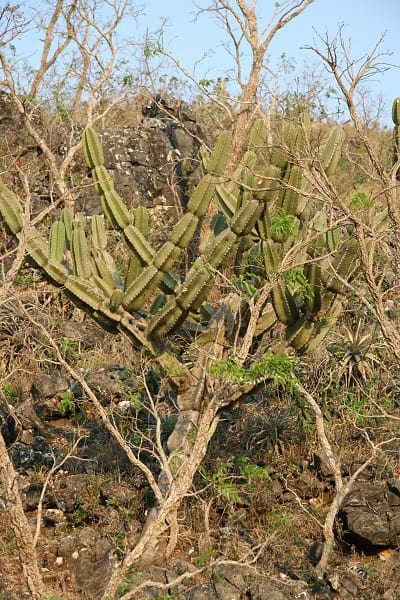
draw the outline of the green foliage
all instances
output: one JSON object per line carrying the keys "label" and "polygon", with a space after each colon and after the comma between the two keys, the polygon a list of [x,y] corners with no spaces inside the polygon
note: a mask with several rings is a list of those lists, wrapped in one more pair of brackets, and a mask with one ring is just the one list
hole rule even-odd
{"label": "green foliage", "polygon": [[162,47],[157,43],[150,41],[145,45],[145,46],[143,50],[144,55],[146,58],[150,58],[155,57],[162,53],[163,51]]}
{"label": "green foliage", "polygon": [[351,199],[349,203],[349,207],[352,209],[369,209],[373,207],[373,200],[364,192],[359,192]]}
{"label": "green foliage", "polygon": [[132,87],[134,83],[134,76],[131,74],[126,74],[123,78],[123,85],[126,87]]}
{"label": "green foliage", "polygon": [[258,286],[261,282],[261,276],[255,273],[246,271],[245,273],[240,274],[237,278],[237,284],[244,297],[249,299],[253,297],[256,293],[258,289]]}
{"label": "green foliage", "polygon": [[139,583],[143,577],[143,573],[138,571],[134,574],[124,578],[118,588],[117,593],[117,597],[121,597],[131,590],[131,588]]}
{"label": "green foliage", "polygon": [[215,82],[215,80],[211,79],[202,79],[198,81],[199,85],[205,88],[209,88],[213,86]]}
{"label": "green foliage", "polygon": [[266,527],[269,532],[284,531],[287,533],[293,533],[293,525],[289,517],[285,515],[282,511],[275,511],[266,515],[265,516],[265,523]]}
{"label": "green foliage", "polygon": [[17,403],[23,399],[23,390],[22,386],[10,384],[8,383],[4,383],[1,388],[1,392],[7,401],[8,402],[13,405]]}
{"label": "green foliage", "polygon": [[225,360],[215,361],[210,365],[209,370],[211,374],[217,378],[236,383],[256,382],[261,381],[270,380],[276,385],[282,386],[288,390],[295,390],[297,380],[294,374],[297,362],[295,358],[284,354],[277,354],[270,352],[266,352],[259,361],[254,362],[247,367],[242,366],[238,358],[232,355]]}
{"label": "green foliage", "polygon": [[203,567],[210,563],[213,558],[214,558],[216,554],[215,550],[210,549],[203,552],[198,556],[193,558],[193,562],[195,565],[199,567]]}
{"label": "green foliage", "polygon": [[32,285],[35,281],[35,277],[30,268],[27,264],[22,264],[18,270],[15,276],[14,281],[17,286],[23,287]]}
{"label": "green foliage", "polygon": [[217,493],[219,495],[226,499],[230,503],[237,503],[239,500],[239,494],[237,486],[232,481],[233,464],[231,460],[221,464],[217,470],[211,474],[205,469],[203,465],[200,465],[199,472],[206,481],[207,483],[211,484]]}
{"label": "green foliage", "polygon": [[70,416],[75,417],[77,408],[74,400],[74,396],[73,392],[68,390],[68,391],[64,392],[60,400],[59,407],[59,411],[61,415],[65,417]]}
{"label": "green foliage", "polygon": [[295,222],[295,218],[292,214],[287,214],[283,207],[278,207],[271,218],[271,222],[270,231],[272,237],[287,238],[293,230]]}
{"label": "green foliage", "polygon": [[283,278],[286,284],[290,286],[297,293],[304,299],[308,300],[312,300],[314,294],[314,290],[312,285],[304,272],[303,267],[294,267],[284,273]]}
{"label": "green foliage", "polygon": [[269,471],[265,467],[261,467],[251,462],[247,456],[242,456],[238,458],[238,463],[241,475],[245,477],[247,485],[251,486],[255,481],[269,479]]}
{"label": "green foliage", "polygon": [[374,340],[375,336],[375,331],[370,331],[366,332],[361,325],[361,320],[354,331],[344,327],[345,335],[340,337],[337,341],[329,346],[328,350],[337,362],[339,366],[339,380],[343,380],[347,386],[358,381],[365,381],[374,374],[376,367],[381,364],[378,352],[378,346]]}
{"label": "green foliage", "polygon": [[71,517],[72,522],[75,527],[79,527],[83,525],[89,521],[90,519],[90,513],[86,508],[82,507],[78,507],[72,512]]}

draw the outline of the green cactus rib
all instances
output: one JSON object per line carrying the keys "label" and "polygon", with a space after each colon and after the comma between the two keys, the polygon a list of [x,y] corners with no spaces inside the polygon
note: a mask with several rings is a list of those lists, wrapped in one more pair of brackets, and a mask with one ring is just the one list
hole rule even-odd
{"label": "green cactus rib", "polygon": [[322,302],[322,289],[321,270],[321,266],[320,262],[313,262],[305,265],[305,273],[306,277],[311,289],[311,297],[305,299],[305,303],[307,314],[312,316],[317,314],[321,310]]}
{"label": "green cactus rib", "polygon": [[341,127],[332,127],[323,138],[320,150],[320,156],[319,156],[321,164],[327,176],[332,175],[336,170],[341,154],[342,148],[345,137],[345,133]]}
{"label": "green cactus rib", "polygon": [[105,299],[104,294],[90,282],[82,280],[79,276],[71,275],[66,279],[64,286],[72,295],[75,298],[86,306],[95,311],[99,311],[99,310]]}
{"label": "green cactus rib", "polygon": [[55,260],[50,258],[48,245],[38,231],[34,228],[30,228],[27,235],[26,244],[27,252],[36,263],[40,267],[44,270],[47,275],[57,284],[64,285],[67,278],[68,278],[69,274],[66,268]]}
{"label": "green cactus rib", "polygon": [[274,201],[279,192],[281,172],[281,169],[272,164],[266,164],[263,169],[256,184],[256,188],[262,188],[256,191],[254,195],[259,200],[268,203]]}
{"label": "green cactus rib", "polygon": [[74,267],[74,274],[84,280],[88,280],[92,273],[91,264],[88,247],[88,244],[84,229],[78,225],[73,227],[71,242],[71,249]]}
{"label": "green cactus rib", "polygon": [[179,286],[175,296],[154,315],[149,322],[146,332],[150,338],[161,338],[181,324],[187,315],[192,304],[197,301],[202,304],[204,297],[208,292],[209,288],[209,284],[213,281],[213,276],[208,269],[201,270],[200,267],[192,267],[184,283]]}
{"label": "green cactus rib", "polygon": [[173,301],[170,301],[160,310],[156,312],[156,313],[149,322],[145,332],[146,337],[149,339],[160,339],[168,333],[180,325],[183,321],[187,313]]}
{"label": "green cactus rib", "polygon": [[326,234],[326,240],[328,248],[328,249],[331,253],[335,252],[340,240],[339,229],[336,227],[329,229]]}
{"label": "green cactus rib", "polygon": [[271,217],[269,211],[268,205],[264,203],[260,216],[256,223],[256,229],[258,236],[259,240],[265,241],[269,238],[269,234],[271,225]]}
{"label": "green cactus rib", "polygon": [[52,224],[50,231],[49,238],[49,254],[51,258],[60,263],[62,262],[64,255],[66,236],[64,223],[61,221],[57,221]]}
{"label": "green cactus rib", "polygon": [[114,289],[110,298],[109,305],[110,311],[115,313],[122,304],[124,296],[124,292],[122,290],[118,289]]}
{"label": "green cactus rib", "polygon": [[250,130],[248,142],[248,147],[251,149],[256,149],[259,151],[263,148],[268,132],[268,128],[265,119],[261,118],[257,118],[252,126]]}
{"label": "green cactus rib", "polygon": [[304,317],[299,320],[291,327],[288,328],[286,334],[286,338],[289,344],[298,352],[304,351],[309,344],[314,332],[315,328],[315,322],[311,321],[306,317]]}
{"label": "green cactus rib", "polygon": [[300,115],[299,123],[297,127],[296,148],[300,156],[304,156],[307,150],[307,146],[311,133],[311,119],[310,114],[304,111]]}
{"label": "green cactus rib", "polygon": [[105,251],[107,246],[107,238],[105,226],[104,219],[101,215],[93,215],[91,222],[91,231],[92,235],[91,238],[92,244],[94,249],[100,251]]}
{"label": "green cactus rib", "polygon": [[219,207],[223,214],[229,219],[234,215],[237,209],[238,205],[239,191],[239,187],[235,184],[222,184],[216,186],[215,192]]}
{"label": "green cactus rib", "polygon": [[[349,238],[340,248],[341,252],[337,254],[332,264],[333,274],[329,276],[325,284],[328,290],[338,293],[342,292],[345,285],[344,281],[350,282],[355,275],[359,268],[358,253],[358,242],[353,238]],[[339,275],[341,279],[339,279],[337,275]]]}
{"label": "green cactus rib", "polygon": [[190,213],[186,213],[179,221],[173,229],[169,237],[169,241],[175,246],[181,249],[187,248],[190,242],[193,238],[196,231],[199,223],[199,219],[198,215]]}
{"label": "green cactus rib", "polygon": [[179,255],[179,249],[174,246],[171,243],[167,242],[157,253],[154,258],[153,264],[150,265],[145,269],[134,279],[126,290],[123,302],[124,308],[129,311],[137,310],[144,304],[154,291],[160,284],[166,272],[170,270]]}
{"label": "green cactus rib", "polygon": [[221,232],[216,238],[211,248],[205,253],[205,257],[203,263],[206,268],[209,266],[217,270],[221,265],[224,265],[227,258],[238,241],[236,235],[229,229],[228,229]]}
{"label": "green cactus rib", "polygon": [[149,223],[149,214],[147,208],[142,206],[140,206],[135,209],[133,220],[133,225],[139,230],[146,239],[148,238],[150,232]]}
{"label": "green cactus rib", "polygon": [[113,221],[117,224],[118,228],[124,232],[128,226],[132,225],[133,221],[133,217],[125,205],[120,195],[114,190],[105,191],[102,187],[102,197],[104,201],[107,206],[108,210],[112,215]]}
{"label": "green cactus rib", "polygon": [[398,97],[393,101],[392,108],[392,119],[395,125],[400,125],[400,98]]}
{"label": "green cactus rib", "polygon": [[324,324],[321,328],[318,323],[315,324],[314,333],[307,346],[307,351],[311,351],[318,347],[332,328],[333,328],[338,318],[343,311],[343,303],[337,298],[331,302],[329,312],[326,313],[324,320]]}
{"label": "green cactus rib", "polygon": [[[283,178],[283,186],[281,191],[278,196],[278,205],[284,210],[286,214],[292,215],[296,215],[298,207],[299,197],[299,193],[297,190],[301,190],[303,176],[302,174],[302,170],[299,166],[292,164],[288,164],[288,165]],[[290,187],[296,189],[289,189],[289,187],[285,187],[285,184]]]}
{"label": "green cactus rib", "polygon": [[[285,283],[279,278],[271,290],[271,299],[274,310],[279,321],[286,325],[292,324],[297,320],[299,315],[297,306],[293,297]],[[262,248],[266,271],[269,274],[275,273],[279,265],[279,256],[276,245],[272,240],[268,239],[262,243]]]}
{"label": "green cactus rib", "polygon": [[267,308],[263,312],[257,321],[255,333],[256,338],[271,328],[277,320],[277,317],[272,305],[268,303]]}
{"label": "green cactus rib", "polygon": [[65,231],[65,241],[67,250],[71,250],[70,243],[71,243],[72,231],[73,216],[71,211],[67,208],[63,208],[61,212],[60,219],[64,225]]}
{"label": "green cactus rib", "polygon": [[94,273],[91,277],[90,281],[94,283],[96,287],[101,292],[104,297],[110,299],[113,293],[116,289],[115,286],[114,281],[110,281],[109,279],[105,279]]}
{"label": "green cactus rib", "polygon": [[220,179],[214,175],[206,174],[200,181],[196,187],[187,204],[187,209],[194,215],[201,217],[206,213],[210,202],[215,193],[216,187]]}
{"label": "green cactus rib", "polygon": [[43,267],[48,276],[55,282],[60,285],[64,285],[69,275],[67,269],[56,260],[50,258],[45,266]]}
{"label": "green cactus rib", "polygon": [[[164,275],[172,268],[180,255],[181,249],[187,247],[197,228],[199,218],[195,215],[187,212],[180,220],[171,233],[170,238],[152,258],[144,273],[138,274],[136,278],[131,280],[125,294],[123,305],[128,310],[137,310],[150,296],[159,284]],[[145,273],[149,270],[148,274]]]}
{"label": "green cactus rib", "polygon": [[241,236],[248,235],[253,229],[257,220],[259,217],[263,208],[262,204],[257,200],[250,200],[243,205],[235,214],[232,218],[229,224],[230,228],[236,235]]}
{"label": "green cactus rib", "polygon": [[115,187],[111,176],[105,167],[103,165],[94,167],[93,166],[91,171],[94,184],[94,188],[96,193],[107,192],[111,192],[115,190]]}
{"label": "green cactus rib", "polygon": [[124,284],[124,289],[127,290],[135,279],[140,273],[142,268],[140,263],[135,256],[131,254],[129,257],[128,267],[126,272]]}
{"label": "green cactus rib", "polygon": [[84,156],[86,162],[90,168],[101,166],[104,164],[104,158],[103,151],[96,132],[92,127],[87,127],[83,133],[82,144]]}
{"label": "green cactus rib", "polygon": [[22,207],[20,202],[16,195],[8,189],[8,187],[4,184],[0,177],[0,212],[9,230],[15,235],[20,233],[24,226],[24,216]]}
{"label": "green cactus rib", "polygon": [[287,326],[294,324],[299,319],[299,314],[297,306],[294,299],[287,286],[282,280],[278,280],[271,290],[271,296],[272,304],[278,320]]}
{"label": "green cactus rib", "polygon": [[[312,248],[308,250],[305,260],[310,259],[304,266],[304,272],[311,290],[311,296],[304,299],[305,309],[307,314],[312,317],[316,315],[321,310],[322,302],[322,291],[323,287],[322,280],[322,268],[320,258],[324,252],[325,244],[325,236],[321,232],[317,237]],[[313,229],[320,230],[324,228],[326,224],[326,218],[325,214],[321,212],[316,214],[312,221]]]}
{"label": "green cactus rib", "polygon": [[112,290],[116,287],[117,283],[116,276],[116,268],[112,258],[106,251],[98,251],[93,254],[93,259],[91,262],[91,277],[98,276],[104,283],[106,287]]}
{"label": "green cactus rib", "polygon": [[196,269],[190,272],[176,295],[175,300],[176,305],[186,314],[191,310],[194,311],[200,309],[209,290],[209,284],[213,282],[214,276],[207,271],[199,272]]}
{"label": "green cactus rib", "polygon": [[276,243],[272,239],[266,238],[262,243],[262,251],[266,272],[269,275],[273,274],[278,268],[280,259]]}
{"label": "green cactus rib", "polygon": [[129,249],[133,254],[138,261],[140,265],[146,265],[150,264],[153,258],[155,253],[153,249],[141,232],[133,225],[129,225],[124,231],[124,237]]}
{"label": "green cactus rib", "polygon": [[286,147],[289,156],[296,147],[298,136],[298,125],[292,120],[283,119],[282,124],[282,136],[283,142]]}
{"label": "green cactus rib", "polygon": [[49,253],[49,248],[44,239],[38,231],[34,228],[31,228],[28,230],[26,242],[27,251],[33,259],[40,267],[44,268],[48,262],[50,258]]}
{"label": "green cactus rib", "polygon": [[217,141],[213,150],[210,156],[207,161],[206,167],[206,171],[211,174],[218,175],[222,175],[228,161],[229,157],[232,139],[232,131],[223,131],[218,137]]}
{"label": "green cactus rib", "polygon": [[209,290],[209,286],[212,284],[214,277],[213,269],[217,269],[223,263],[237,243],[237,237],[231,230],[227,229],[219,234],[202,258],[196,262],[189,271],[185,280],[174,293],[174,297],[159,311],[152,318],[149,323],[147,331],[149,336],[160,338],[168,333],[184,320],[189,311],[195,311],[200,309]]}

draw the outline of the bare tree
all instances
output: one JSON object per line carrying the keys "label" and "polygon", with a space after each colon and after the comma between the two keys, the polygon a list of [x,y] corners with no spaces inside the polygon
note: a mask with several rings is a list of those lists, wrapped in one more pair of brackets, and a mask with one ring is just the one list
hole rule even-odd
{"label": "bare tree", "polygon": [[[371,199],[372,206],[376,207],[377,217],[368,223],[347,205],[339,200],[336,192],[336,205],[354,225],[354,234],[359,244],[362,260],[362,268],[372,301],[361,295],[362,300],[368,308],[372,310],[380,326],[387,345],[398,359],[400,358],[400,338],[396,327],[391,322],[385,307],[385,299],[388,294],[382,289],[387,269],[393,270],[397,276],[400,272],[400,215],[398,207],[398,178],[399,162],[397,146],[397,119],[396,112],[397,100],[394,101],[393,116],[395,129],[393,141],[395,147],[391,154],[387,152],[382,155],[381,149],[374,144],[369,131],[358,110],[358,94],[366,94],[361,85],[377,74],[386,71],[390,66],[387,62],[387,55],[380,52],[381,40],[377,43],[368,55],[356,61],[351,55],[340,30],[338,35],[335,39],[322,38],[323,48],[310,47],[322,60],[332,75],[346,104],[352,124],[360,144],[366,150],[367,162],[363,168],[375,183],[376,191]],[[386,228],[379,209],[382,205],[387,207],[387,213],[390,220],[390,227]],[[385,261],[376,261],[380,253],[385,257]]]}
{"label": "bare tree", "polygon": [[[134,19],[138,13],[131,11],[129,0],[116,0],[108,3],[106,8],[95,0],[91,3],[75,1],[67,5],[61,0],[49,2],[47,11],[34,11],[32,21],[44,37],[38,60],[38,68],[27,72],[20,58],[11,53],[7,43],[0,46],[0,61],[2,73],[0,80],[0,88],[10,96],[26,131],[45,158],[56,200],[54,205],[63,202],[73,209],[74,203],[74,192],[66,183],[68,171],[80,146],[80,141],[74,135],[72,125],[77,122],[94,123],[101,119],[125,98],[129,89],[124,83],[123,73],[116,74],[128,42],[122,43],[118,38],[118,31],[123,19]],[[66,126],[64,143],[66,150],[61,160],[51,141],[51,127],[47,128],[42,123],[43,107],[52,105],[53,117],[61,117],[61,124]]]}
{"label": "bare tree", "polygon": [[[17,196],[2,186],[3,216],[22,246],[56,284],[64,286],[76,303],[123,335],[161,366],[175,394],[176,423],[166,445],[161,440],[161,418],[156,400],[149,392],[142,402],[155,424],[152,437],[144,432],[138,444],[128,443],[80,373],[72,369],[61,355],[56,343],[47,335],[60,363],[82,386],[104,424],[125,451],[131,462],[143,472],[157,500],[137,542],[128,550],[120,568],[113,573],[103,597],[114,596],[121,580],[137,562],[149,560],[157,551],[165,559],[175,550],[179,534],[178,512],[191,486],[223,412],[243,401],[246,395],[266,380],[300,390],[315,413],[321,443],[329,453],[338,491],[324,528],[327,541],[332,543],[332,525],[338,506],[350,488],[341,480],[340,465],[332,453],[319,408],[313,396],[295,380],[292,354],[319,344],[343,310],[342,294],[345,289],[363,296],[353,282],[361,264],[373,301],[363,300],[374,310],[388,344],[398,356],[400,347],[385,312],[380,280],[374,274],[374,251],[378,245],[390,253],[385,215],[377,222],[365,220],[342,201],[331,177],[338,163],[344,136],[341,127],[324,128],[312,122],[306,114],[273,119],[273,127],[265,127],[268,119],[258,118],[258,93],[265,54],[276,33],[311,4],[313,0],[281,3],[268,27],[260,31],[256,2],[215,0],[206,10],[220,18],[233,44],[241,90],[237,113],[233,118],[233,136],[223,133],[213,154],[203,147],[201,154],[204,176],[165,246],[153,248],[141,226],[147,216],[142,208],[132,217],[115,191],[103,163],[101,148],[92,127],[84,132],[84,151],[96,185],[104,201],[106,214],[130,252],[135,269],[120,274],[127,283],[119,289],[107,269],[119,274],[110,256],[103,275],[96,269],[108,239],[105,231],[87,240],[84,227],[76,226],[75,251],[92,244],[82,260],[91,266],[89,270],[68,264],[67,252],[57,261],[51,260],[40,232],[19,212]],[[58,201],[73,206],[73,194],[65,181],[65,174],[81,142],[72,143],[60,165],[34,120],[41,91],[61,56],[73,47],[68,73],[78,84],[78,91],[66,115],[76,115],[82,110],[89,125],[95,124],[125,93],[123,89],[104,109],[103,101],[113,73],[117,49],[112,40],[127,5],[115,4],[111,29],[104,36],[86,3],[75,2],[67,7],[56,1],[48,23],[39,70],[31,81],[26,100],[21,98],[7,53],[0,52],[4,86],[9,90],[29,134],[40,148],[53,179]],[[349,89],[345,86],[332,47],[327,54],[319,53],[333,71],[349,105],[354,123],[382,187],[396,240],[394,248],[398,252],[398,218],[394,191],[396,170],[387,171],[370,142],[353,106],[353,88],[365,75],[354,75]],[[169,272],[194,233],[213,196],[218,197],[221,219],[200,245],[198,255],[181,280]],[[246,43],[252,52],[252,65],[247,79],[241,71],[240,44]],[[212,288],[218,290],[218,300],[205,317],[198,313]],[[174,354],[169,345],[182,324],[187,325],[182,349]],[[139,456],[143,444],[158,464],[158,475]],[[68,35],[54,46],[50,43],[60,18]],[[148,303],[159,292],[164,294],[154,309],[148,311]],[[108,46],[107,60],[100,64],[102,43]],[[278,338],[268,338],[268,331],[277,324]],[[56,223],[58,230],[66,227],[62,219]],[[328,549],[319,568],[325,569]],[[101,226],[94,218],[92,227]]]}

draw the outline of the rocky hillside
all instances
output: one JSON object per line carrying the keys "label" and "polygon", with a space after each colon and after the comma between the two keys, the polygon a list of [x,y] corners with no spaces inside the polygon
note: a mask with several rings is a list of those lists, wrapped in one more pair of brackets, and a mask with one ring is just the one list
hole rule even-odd
{"label": "rocky hillside", "polygon": [[[48,599],[99,599],[112,569],[137,538],[154,500],[145,478],[132,464],[93,410],[83,379],[128,440],[139,431],[153,439],[156,424],[151,412],[142,411],[139,404],[149,391],[157,400],[161,420],[160,443],[165,444],[174,422],[174,390],[161,384],[160,376],[122,337],[106,332],[74,307],[26,262],[16,275],[10,298],[0,308],[0,404],[1,430],[16,470],[25,512],[36,538],[40,567],[49,590]],[[224,414],[190,498],[185,499],[179,520],[180,542],[166,565],[153,556],[152,564],[139,566],[121,585],[120,597],[134,584],[143,583],[139,598],[200,600],[314,598],[398,598],[400,543],[400,482],[397,461],[399,446],[396,432],[383,453],[376,452],[340,508],[335,527],[335,553],[325,580],[315,580],[313,570],[322,550],[322,524],[333,497],[334,477],[324,451],[316,445],[311,416],[290,394],[266,387],[249,397],[242,406]],[[175,101],[156,99],[143,109],[140,124],[126,123],[100,132],[107,169],[112,173],[116,188],[132,208],[145,205],[151,213],[151,237],[160,241],[184,209],[188,189],[196,178],[197,154],[203,133],[191,108]],[[0,165],[6,181],[21,190],[19,167],[28,167],[33,184],[31,201],[34,215],[54,203],[51,180],[41,166],[40,153],[30,138],[21,134],[21,121],[5,94],[0,95]],[[358,430],[366,424],[358,419],[365,407],[355,406],[353,423],[347,422],[339,403],[332,409],[327,398],[330,423],[342,461],[342,475],[346,480],[366,459],[371,448]],[[1,510],[0,599],[9,600],[29,599],[7,514]],[[98,197],[91,189],[88,171],[82,158],[75,160],[68,174],[74,189],[75,209],[91,216],[101,211]],[[50,141],[62,157],[73,139],[79,139],[81,127],[55,123]],[[392,410],[398,410],[396,381],[382,374],[372,391],[390,399]],[[314,357],[308,371],[326,382],[332,368],[325,355]],[[5,274],[15,241],[1,228],[0,250]],[[388,436],[392,426],[381,417],[379,430],[367,429],[373,436]],[[144,445],[142,458],[155,473],[159,468],[152,453]],[[42,127],[51,127],[41,114]]]}

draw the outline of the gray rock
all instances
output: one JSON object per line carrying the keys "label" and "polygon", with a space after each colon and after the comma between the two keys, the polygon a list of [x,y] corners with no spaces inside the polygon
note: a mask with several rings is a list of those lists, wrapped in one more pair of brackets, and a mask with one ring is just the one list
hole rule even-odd
{"label": "gray rock", "polygon": [[68,378],[56,374],[52,375],[40,374],[35,377],[33,382],[31,392],[34,397],[43,399],[50,398],[61,395],[69,389]]}
{"label": "gray rock", "polygon": [[56,492],[57,502],[59,509],[67,513],[71,513],[86,502],[89,496],[93,501],[95,492],[90,485],[90,480],[86,474],[74,474],[72,475],[64,475],[57,480],[58,488]]}
{"label": "gray rock", "polygon": [[344,541],[361,548],[388,547],[398,547],[400,543],[400,480],[395,479],[383,481],[356,482],[343,503],[338,514],[338,520]]}
{"label": "gray rock", "polygon": [[109,539],[104,537],[97,531],[88,527],[77,530],[60,540],[58,546],[58,556],[63,558],[67,564],[71,573],[74,586],[78,591],[90,594],[95,594],[96,598],[100,596],[108,580],[110,572],[110,556],[112,553],[113,547]]}
{"label": "gray rock", "polygon": [[104,503],[110,505],[118,507],[130,507],[141,503],[141,493],[136,489],[124,484],[112,481],[108,482],[104,482],[100,488],[100,497]]}

